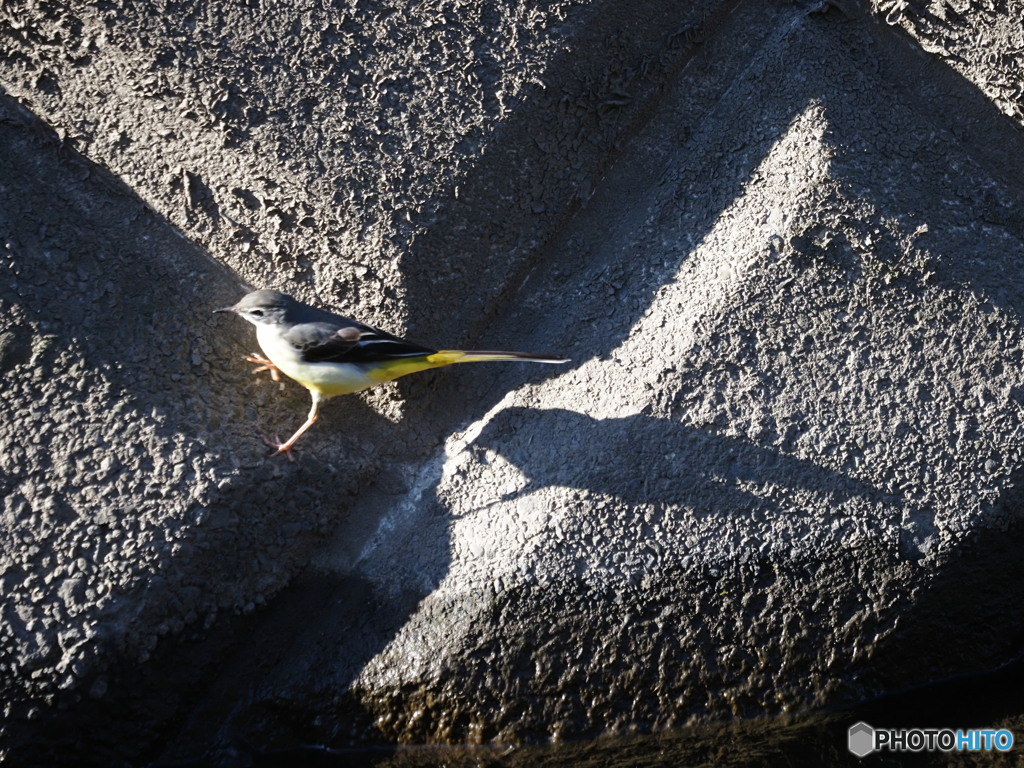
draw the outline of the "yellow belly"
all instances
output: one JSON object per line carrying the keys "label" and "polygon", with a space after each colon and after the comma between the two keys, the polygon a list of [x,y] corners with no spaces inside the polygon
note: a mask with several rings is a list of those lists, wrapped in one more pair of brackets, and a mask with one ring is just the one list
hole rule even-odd
{"label": "yellow belly", "polygon": [[303,361],[297,351],[275,333],[263,327],[257,327],[257,337],[264,354],[281,372],[309,389],[328,397],[354,393],[372,386],[378,382],[367,373],[363,366],[354,364],[334,363],[308,363]]}
{"label": "yellow belly", "polygon": [[307,388],[315,391],[326,397],[330,397],[354,393],[368,388],[380,383],[361,366],[353,364],[323,363],[303,363],[297,366],[293,365],[278,366],[281,371]]}
{"label": "yellow belly", "polygon": [[309,389],[317,392],[326,397],[338,396],[357,392],[411,373],[447,365],[457,361],[462,354],[442,351],[435,354],[402,358],[374,363],[360,363],[304,362],[294,348],[275,333],[263,327],[257,327],[257,338],[264,353],[277,367],[283,373]]}
{"label": "yellow belly", "polygon": [[298,382],[308,389],[319,393],[325,397],[330,397],[353,393],[393,380],[408,374],[461,362],[518,359],[513,353],[476,353],[453,350],[442,350],[431,354],[406,357],[374,363],[340,363],[324,362],[310,363],[302,361],[300,354],[274,331],[263,326],[257,326],[257,338],[266,357],[274,363],[281,372]]}

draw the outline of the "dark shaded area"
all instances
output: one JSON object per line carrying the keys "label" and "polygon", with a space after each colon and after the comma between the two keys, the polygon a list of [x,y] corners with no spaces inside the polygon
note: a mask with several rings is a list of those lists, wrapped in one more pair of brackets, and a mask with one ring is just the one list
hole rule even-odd
{"label": "dark shaded area", "polygon": [[[313,575],[296,579],[267,610],[171,641],[150,663],[113,673],[104,701],[69,701],[65,711],[48,711],[18,734],[25,762],[107,764],[113,759],[131,762],[222,745],[222,751],[198,761],[160,765],[305,764],[480,765],[668,765],[691,764],[748,765],[852,764],[842,738],[847,717],[872,718],[888,726],[911,710],[929,726],[939,717],[954,718],[956,727],[1021,711],[1015,692],[989,710],[957,710],[995,683],[1019,690],[1018,666],[972,681],[961,681],[858,708],[824,724],[767,723],[767,734],[713,728],[696,748],[693,733],[649,737],[605,750],[602,744],[496,756],[488,752],[430,754],[430,750],[367,752],[305,748],[272,753],[238,745],[248,734],[259,733],[267,743],[346,741],[345,725],[362,735],[373,717],[353,702],[348,721],[318,722],[295,701],[282,700],[274,681],[301,673],[314,688],[320,681],[317,665],[330,660],[332,680],[350,678],[391,639],[426,592],[385,599],[357,576],[324,582]],[[898,506],[872,486],[761,446],[737,445],[743,456],[728,464],[700,463],[704,455],[719,455],[734,439],[644,416],[598,422],[568,411],[510,410],[497,417],[479,441],[505,456],[529,476],[531,489],[558,484],[614,495],[630,502],[702,505],[723,516],[756,500],[741,485],[772,482],[843,499],[860,497]],[[1016,597],[1023,572],[1020,531],[988,530],[982,524],[897,610],[905,611],[897,633],[878,646],[875,657],[838,698],[863,690],[884,690],[905,679],[908,658],[934,657],[937,676],[973,657],[984,665],[1019,653],[1024,616]],[[1006,159],[1024,157],[1021,135],[968,81],[931,61],[903,86],[915,109],[960,141],[959,148],[1019,193],[1020,184]],[[545,284],[558,288],[580,269],[599,276],[604,269],[620,267],[626,283],[618,290],[635,304],[577,342],[575,357],[607,354],[628,334],[675,263],[641,276],[629,275],[629,264],[589,263],[586,248],[573,252],[555,237],[523,293]],[[617,455],[636,454],[634,469],[539,460],[529,446],[517,442],[515,424],[525,419],[549,434],[569,435]],[[491,395],[469,407],[440,409],[460,401],[460,384],[437,384],[430,404],[413,408],[405,428],[439,435],[470,410],[479,414],[508,387],[489,388]],[[903,63],[917,56],[893,30],[829,12],[806,24],[835,24],[839,35],[854,31],[877,44],[867,56],[889,55],[888,71],[904,72]],[[774,135],[769,130],[706,198],[708,230],[770,147]],[[316,477],[330,465],[313,451],[297,468],[286,468],[292,485],[280,502],[285,513],[316,507],[325,490],[311,490]],[[107,297],[133,317],[150,308],[147,285],[183,282],[179,272],[157,274],[119,272],[119,284],[143,286]],[[423,244],[422,267],[403,269],[416,302],[438,290],[431,279],[440,267],[429,255],[449,248],[448,234]],[[143,327],[126,343],[122,317],[100,315],[82,331],[87,338],[117,338],[145,354],[162,339]],[[268,505],[261,486],[238,485],[227,489],[214,506],[247,510]],[[1015,310],[1020,297],[995,274],[959,275],[952,263],[945,276],[969,282],[1000,296]],[[235,299],[220,287],[214,296],[192,295],[154,319],[163,331],[194,304],[217,306]],[[289,545],[303,551],[324,531],[318,519],[293,520],[284,513]],[[447,520],[436,520],[422,544],[436,557],[432,577],[439,581],[445,570]],[[521,294],[506,297],[511,305],[523,297],[525,310],[495,323],[489,333],[503,338],[534,330],[521,324],[535,300]],[[24,332],[13,331],[0,348],[0,365],[14,366],[29,359]],[[77,327],[91,306],[70,303],[45,316],[65,328]],[[223,519],[224,536],[201,557],[215,560],[231,549],[230,531],[243,524],[240,515]],[[526,135],[537,104],[526,103],[511,119],[510,136]],[[645,454],[645,447],[668,441],[693,460],[668,463],[663,454]],[[89,352],[98,366],[121,361],[121,348],[99,346]],[[856,144],[857,132],[839,127],[830,138],[839,149]],[[582,313],[602,310],[607,296],[598,292],[581,300]],[[1019,514],[1020,489],[1015,487],[1003,499],[1003,513]],[[50,305],[42,288],[19,302],[31,308]],[[222,116],[233,121],[245,106],[234,97],[222,107]],[[1016,201],[993,200],[998,215],[1012,216]],[[526,669],[535,660],[532,648],[508,665]],[[369,480],[345,490],[345,499],[373,489]],[[509,610],[510,627],[527,621],[519,612],[528,602]],[[494,209],[463,215],[466,221],[496,216]],[[483,165],[473,183],[490,184],[490,170]],[[729,755],[729,746],[739,740],[751,754]],[[196,205],[206,206],[202,183],[195,180]],[[508,386],[534,373],[503,374]],[[147,404],[158,407],[165,401],[159,387]],[[432,326],[430,309],[412,325]],[[400,430],[380,421],[381,432],[394,437]],[[964,110],[973,117],[966,132],[959,119]],[[175,733],[185,733],[193,743],[174,744]],[[710,172],[717,160],[709,156],[699,168]],[[933,520],[925,519],[921,539],[928,537]],[[536,325],[558,322],[535,313]],[[118,269],[147,262],[129,258]],[[806,105],[790,103],[790,118]],[[918,93],[921,80],[936,93]],[[843,111],[824,97],[826,110]],[[154,579],[151,589],[172,589]],[[426,393],[431,384],[408,385]],[[64,215],[88,220],[89,212]]]}
{"label": "dark shaded area", "polygon": [[[524,311],[519,304],[531,293],[520,288],[535,270],[572,266],[573,256],[528,238],[534,232],[555,240],[574,225],[574,219],[588,204],[604,175],[653,116],[687,67],[701,56],[703,44],[741,3],[737,0],[666,4],[660,0],[643,0],[633,3],[597,2],[585,12],[586,22],[547,67],[543,84],[532,85],[520,96],[515,110],[499,125],[467,177],[457,179],[458,193],[437,209],[414,216],[411,224],[424,227],[400,265],[410,297],[410,332],[424,336],[438,328],[451,328],[454,319],[461,337],[444,343],[484,337],[495,340],[495,321],[521,345],[535,338],[560,337],[537,330],[553,314]],[[459,301],[430,299],[450,291]],[[573,351],[577,361],[592,350],[580,347]],[[613,339],[600,340],[605,349],[613,347]],[[629,329],[631,318],[623,317],[622,328]],[[515,269],[511,275],[503,274],[511,262]],[[680,125],[681,136],[693,128]],[[505,290],[496,295],[493,287],[501,285]]]}
{"label": "dark shaded area", "polygon": [[[239,750],[234,759],[257,768],[281,768],[294,765],[365,768],[517,768],[521,766],[589,768],[694,768],[713,765],[728,768],[794,768],[817,765],[839,768],[885,768],[905,766],[995,765],[1017,765],[1016,751],[876,753],[860,759],[847,751],[848,728],[858,721],[885,728],[1018,728],[1019,715],[1024,707],[1024,662],[1017,660],[995,670],[935,683],[836,710],[785,718],[769,718],[686,728],[659,734],[627,738],[607,738],[587,743],[572,741],[552,746],[518,748],[510,752],[492,747],[390,747],[335,749],[313,746],[267,752]],[[153,763],[151,768],[212,768],[226,764],[210,756],[190,761]]]}
{"label": "dark shaded area", "polygon": [[[9,450],[0,477],[0,493],[18,500],[26,478],[55,493],[50,515],[33,514],[29,500],[21,500],[20,513],[0,520],[4,545],[27,539],[35,554],[3,571],[5,588],[45,575],[44,558],[93,554],[97,563],[128,544],[138,548],[154,528],[164,540],[158,567],[139,566],[139,579],[92,614],[96,626],[67,691],[39,690],[35,701],[25,701],[26,675],[60,661],[55,636],[75,631],[75,620],[52,621],[28,629],[16,611],[19,598],[8,594],[1,611],[5,627],[23,644],[37,635],[53,643],[25,662],[9,644],[0,653],[5,701],[11,710],[2,727],[10,765],[104,765],[146,759],[152,746],[170,739],[183,712],[191,707],[254,636],[268,641],[231,680],[235,683],[288,658],[288,633],[277,635],[264,616],[230,617],[277,589],[301,566],[370,470],[377,461],[355,436],[349,443],[353,457],[345,473],[325,464],[316,450],[304,451],[300,463],[268,462],[253,425],[292,421],[307,408],[306,396],[295,386],[282,395],[274,385],[257,383],[238,360],[254,343],[244,325],[212,320],[211,309],[236,301],[242,290],[237,278],[189,243],[112,174],[81,156],[27,110],[0,93],[0,241],[5,257],[0,284],[0,355],[11,398],[3,412],[7,434],[31,445],[66,420],[84,446],[72,459],[87,464],[102,448],[110,455],[119,489],[96,503],[78,487],[62,483],[68,439],[55,438],[42,464],[30,465],[24,449]],[[155,488],[156,449],[183,465],[224,462],[230,476],[180,511]],[[304,625],[330,601],[332,590],[298,580],[287,593],[288,624]],[[354,398],[328,415],[382,434],[395,427]],[[93,404],[85,387],[99,371],[108,399]],[[77,604],[105,573],[72,580]],[[42,409],[48,382],[57,380],[60,405]],[[384,636],[401,622],[414,602],[399,605]],[[196,477],[186,472],[174,493],[186,498]],[[228,717],[236,703],[219,701],[212,717]],[[345,596],[356,601],[342,616],[365,610],[348,583]],[[121,417],[112,428],[104,425],[115,400]],[[139,427],[152,424],[158,437],[154,448]],[[40,518],[51,538],[24,527]],[[225,595],[225,579],[237,579],[240,593]],[[154,648],[153,658],[139,662],[140,644]],[[97,476],[82,475],[86,492]]]}

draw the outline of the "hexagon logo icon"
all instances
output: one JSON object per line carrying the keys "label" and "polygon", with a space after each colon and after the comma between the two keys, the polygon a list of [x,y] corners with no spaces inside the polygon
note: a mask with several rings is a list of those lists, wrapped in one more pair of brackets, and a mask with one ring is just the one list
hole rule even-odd
{"label": "hexagon logo icon", "polygon": [[848,748],[851,753],[858,757],[863,757],[874,751],[874,728],[861,720],[849,728],[848,733]]}

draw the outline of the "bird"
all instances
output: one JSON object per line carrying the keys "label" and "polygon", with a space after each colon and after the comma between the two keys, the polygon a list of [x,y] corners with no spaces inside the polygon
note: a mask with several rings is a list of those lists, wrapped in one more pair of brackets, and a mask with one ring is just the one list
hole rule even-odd
{"label": "bird", "polygon": [[271,456],[289,453],[297,441],[318,419],[320,406],[327,398],[358,392],[416,372],[462,363],[494,361],[518,361],[554,364],[570,362],[567,358],[505,351],[466,350],[438,350],[416,344],[365,324],[304,303],[281,291],[264,289],[250,292],[232,306],[216,309],[215,313],[233,313],[254,325],[262,355],[248,355],[244,359],[259,366],[254,372],[268,370],[276,382],[280,371],[310,391],[312,403],[307,419],[287,441],[281,442],[263,437],[264,442],[273,449]]}

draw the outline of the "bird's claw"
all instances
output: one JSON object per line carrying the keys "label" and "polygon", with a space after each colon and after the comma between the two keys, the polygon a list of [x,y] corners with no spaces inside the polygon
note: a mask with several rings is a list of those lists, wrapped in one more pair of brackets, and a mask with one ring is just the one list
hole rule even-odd
{"label": "bird's claw", "polygon": [[278,367],[269,359],[257,353],[253,353],[243,357],[245,361],[256,364],[258,367],[252,371],[253,375],[264,371],[268,371],[273,381],[277,383],[281,383],[281,377]]}
{"label": "bird's claw", "polygon": [[265,436],[260,435],[262,442],[267,446],[274,449],[267,458],[283,454],[291,461],[294,462],[295,458],[292,452],[292,446],[287,443],[282,443],[276,434],[274,441]]}

